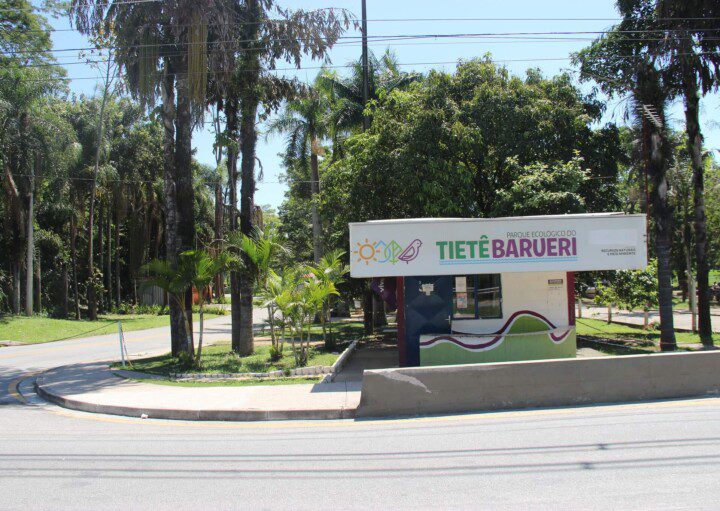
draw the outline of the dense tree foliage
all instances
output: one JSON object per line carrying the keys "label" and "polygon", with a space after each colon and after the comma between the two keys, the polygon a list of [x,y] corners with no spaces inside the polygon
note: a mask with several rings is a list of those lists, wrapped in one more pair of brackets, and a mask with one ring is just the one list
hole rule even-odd
{"label": "dense tree foliage", "polygon": [[[615,184],[620,158],[619,131],[613,126],[594,128],[601,115],[601,104],[582,95],[565,74],[549,79],[532,69],[524,79],[513,76],[487,58],[462,63],[454,74],[433,72],[404,90],[393,90],[371,104],[372,126],[367,132],[353,135],[344,143],[344,156],[331,163],[327,156],[321,178],[323,218],[327,219],[327,236],[335,246],[344,247],[347,222],[382,218],[435,217],[447,216],[484,217],[505,214],[557,213],[614,210],[619,207]],[[292,195],[293,188],[283,211],[288,213],[300,208],[301,197]],[[532,201],[517,201],[535,193]]]}

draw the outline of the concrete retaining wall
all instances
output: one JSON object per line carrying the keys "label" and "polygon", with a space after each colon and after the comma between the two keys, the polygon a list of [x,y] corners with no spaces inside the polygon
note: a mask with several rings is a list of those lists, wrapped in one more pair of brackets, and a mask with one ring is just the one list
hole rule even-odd
{"label": "concrete retaining wall", "polygon": [[582,359],[568,359],[374,370],[364,371],[361,400],[357,413],[357,417],[377,417],[524,408],[632,401],[717,394],[720,390],[720,351],[714,352],[640,355]]}

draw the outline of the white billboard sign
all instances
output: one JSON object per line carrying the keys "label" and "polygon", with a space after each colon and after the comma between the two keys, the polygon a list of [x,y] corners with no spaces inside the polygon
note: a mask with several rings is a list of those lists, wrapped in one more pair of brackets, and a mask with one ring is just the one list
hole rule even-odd
{"label": "white billboard sign", "polygon": [[546,271],[579,271],[645,268],[647,264],[646,215],[626,215],[618,213],[521,217],[489,219],[420,219],[376,221],[350,224],[350,249],[351,277],[372,277],[442,275]]}

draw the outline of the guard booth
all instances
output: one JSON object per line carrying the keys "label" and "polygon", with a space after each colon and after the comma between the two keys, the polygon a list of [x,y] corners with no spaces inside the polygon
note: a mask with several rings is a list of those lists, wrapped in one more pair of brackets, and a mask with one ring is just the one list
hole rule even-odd
{"label": "guard booth", "polygon": [[383,220],[349,224],[351,277],[375,279],[375,288],[386,294],[393,289],[397,310],[399,366],[462,364],[576,357],[574,271],[585,271],[646,268],[647,261],[646,216],[617,213],[589,214],[479,219],[421,219]]}

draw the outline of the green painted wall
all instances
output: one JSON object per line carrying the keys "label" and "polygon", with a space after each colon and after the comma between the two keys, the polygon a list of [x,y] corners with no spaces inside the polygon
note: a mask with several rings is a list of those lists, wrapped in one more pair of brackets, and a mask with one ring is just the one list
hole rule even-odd
{"label": "green painted wall", "polygon": [[561,343],[557,344],[550,339],[549,335],[544,333],[530,334],[526,336],[506,337],[498,347],[485,351],[472,351],[450,343],[440,343],[420,350],[420,360],[422,366],[497,362],[561,358],[574,358],[576,354],[576,337],[574,329]]}
{"label": "green painted wall", "polygon": [[475,351],[447,342],[442,342],[426,347],[420,347],[420,366],[465,364],[562,358],[574,358],[576,354],[576,333],[574,327],[561,343],[553,342],[549,334],[550,326],[540,318],[528,315],[523,315],[516,318],[504,333],[513,335],[506,336],[500,343],[484,351]]}

